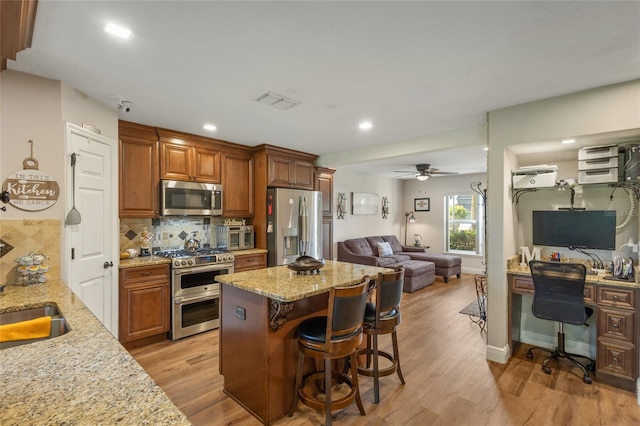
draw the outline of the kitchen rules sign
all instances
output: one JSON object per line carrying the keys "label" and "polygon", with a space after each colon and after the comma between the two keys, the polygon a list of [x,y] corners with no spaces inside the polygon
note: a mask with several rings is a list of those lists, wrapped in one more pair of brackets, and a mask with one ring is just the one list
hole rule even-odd
{"label": "kitchen rules sign", "polygon": [[8,192],[10,198],[9,203],[19,209],[30,211],[37,211],[47,209],[57,202],[59,195],[59,185],[48,173],[38,170],[38,162],[33,156],[33,143],[30,139],[31,149],[31,157],[26,158],[23,162],[23,170],[16,171],[7,178],[3,183],[2,190]]}

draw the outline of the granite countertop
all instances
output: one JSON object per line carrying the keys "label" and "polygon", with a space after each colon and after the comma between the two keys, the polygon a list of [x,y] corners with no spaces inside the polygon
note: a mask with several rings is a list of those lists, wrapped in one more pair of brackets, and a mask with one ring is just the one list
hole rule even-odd
{"label": "granite countertop", "polygon": [[8,285],[0,296],[0,313],[14,311],[19,308],[40,306],[55,301],[67,321],[71,330],[65,335],[42,341],[0,350],[0,424],[44,425],[81,424],[187,425],[192,424],[142,368],[64,283],[59,281],[51,281],[46,283],[29,286]]}
{"label": "granite countertop", "polygon": [[308,274],[307,275],[299,274],[285,266],[279,266],[216,276],[216,281],[268,297],[272,299],[284,302],[291,302],[308,297],[327,292],[332,287],[343,285],[350,285],[360,282],[362,276],[367,275],[373,278],[380,272],[388,271],[390,269],[328,260],[318,273]]}
{"label": "granite countertop", "polygon": [[121,259],[119,262],[119,269],[131,268],[134,267],[154,265],[163,264],[171,264],[171,259],[159,256],[152,255],[150,256],[146,256],[138,257],[127,259]]}
{"label": "granite countertop", "polygon": [[253,249],[233,250],[232,253],[236,256],[250,255],[259,254],[264,254],[269,252],[265,249],[261,249],[255,248]]}
{"label": "granite countertop", "polygon": [[[586,277],[586,282],[598,285],[616,286],[620,287],[635,288],[640,288],[640,270],[636,266],[635,273],[635,280],[625,281],[613,280],[605,279],[605,276],[611,276],[611,273],[600,273],[596,275],[592,275],[588,274]],[[507,260],[507,274],[529,276],[531,276],[529,265],[520,263],[520,256],[513,256]],[[569,261],[575,261],[581,263],[587,263],[586,261],[579,259],[566,259]]]}

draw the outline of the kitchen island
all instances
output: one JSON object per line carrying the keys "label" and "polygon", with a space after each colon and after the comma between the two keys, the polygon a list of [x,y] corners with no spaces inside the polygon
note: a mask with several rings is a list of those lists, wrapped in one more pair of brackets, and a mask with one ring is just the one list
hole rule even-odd
{"label": "kitchen island", "polygon": [[270,424],[287,413],[293,394],[297,355],[297,343],[295,332],[298,324],[307,318],[326,314],[329,291],[332,287],[353,285],[361,281],[363,276],[375,277],[387,269],[335,261],[327,261],[319,273],[304,275],[296,273],[286,266],[279,266],[219,276],[215,277],[221,283],[220,372],[224,377],[224,392],[244,407],[265,425]]}
{"label": "kitchen island", "polygon": [[69,333],[54,338],[0,350],[0,425],[57,425],[62,424],[77,425],[102,424],[153,425],[191,425],[189,421],[113,336],[62,281],[54,280],[45,283],[28,286],[7,285],[0,295],[0,315],[27,307],[35,307],[55,303],[70,327]]}

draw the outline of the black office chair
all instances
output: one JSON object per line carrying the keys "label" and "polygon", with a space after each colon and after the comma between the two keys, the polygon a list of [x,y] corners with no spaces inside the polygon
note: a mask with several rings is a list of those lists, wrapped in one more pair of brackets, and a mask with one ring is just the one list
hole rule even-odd
{"label": "black office chair", "polygon": [[[532,308],[532,312],[535,317],[559,322],[558,345],[554,350],[540,347],[532,347],[527,352],[526,357],[532,360],[534,348],[551,353],[543,361],[542,368],[545,373],[550,374],[552,370],[547,366],[550,360],[563,358],[580,367],[584,374],[583,381],[588,384],[593,383],[588,371],[595,371],[594,361],[585,356],[565,352],[565,346],[564,323],[579,325],[587,325],[586,320],[593,314],[593,310],[584,305],[584,290],[586,274],[586,267],[582,264],[554,262],[548,262],[532,260],[529,264],[535,290]],[[590,361],[586,366],[576,360],[576,356]]]}

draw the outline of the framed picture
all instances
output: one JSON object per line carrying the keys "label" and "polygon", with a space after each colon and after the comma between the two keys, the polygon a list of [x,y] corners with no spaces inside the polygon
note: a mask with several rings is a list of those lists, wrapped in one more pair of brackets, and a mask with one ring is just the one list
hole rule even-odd
{"label": "framed picture", "polygon": [[378,207],[378,194],[372,193],[366,193],[352,192],[352,215],[370,215],[377,214],[379,210]]}
{"label": "framed picture", "polygon": [[430,211],[430,198],[417,198],[419,199],[414,199],[414,211],[418,212],[421,211]]}

